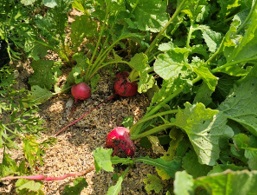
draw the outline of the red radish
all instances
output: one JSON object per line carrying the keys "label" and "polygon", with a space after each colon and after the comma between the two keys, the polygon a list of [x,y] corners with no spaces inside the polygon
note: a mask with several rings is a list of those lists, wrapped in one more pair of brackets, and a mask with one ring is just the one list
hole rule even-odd
{"label": "red radish", "polygon": [[137,91],[137,87],[138,87],[136,82],[130,82],[128,78],[129,74],[129,72],[124,71],[126,72],[121,72],[116,75],[116,79],[117,78],[114,84],[114,88],[115,94],[116,94],[123,97],[128,97],[136,95]]}
{"label": "red radish", "polygon": [[116,127],[110,132],[108,134],[106,138],[106,147],[108,148],[112,148],[113,150],[113,155],[116,155],[120,157],[125,157],[130,156],[130,157],[134,156],[134,155],[136,148],[133,142],[130,138],[128,129],[123,127]]}
{"label": "red radish", "polygon": [[90,97],[91,97],[91,90],[90,88],[86,83],[82,82],[78,84],[72,86],[71,91],[71,93],[75,100],[75,102],[78,100],[84,100]]}

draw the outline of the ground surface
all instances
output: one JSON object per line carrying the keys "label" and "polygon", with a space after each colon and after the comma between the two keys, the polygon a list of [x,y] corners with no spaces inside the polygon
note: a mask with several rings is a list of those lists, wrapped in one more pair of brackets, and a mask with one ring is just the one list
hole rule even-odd
{"label": "ground surface", "polygon": [[[111,75],[106,74],[99,83],[99,87],[88,100],[75,103],[69,93],[56,96],[40,106],[40,116],[45,120],[46,129],[40,137],[44,140],[50,137],[55,137],[57,140],[55,144],[47,149],[46,153],[43,158],[44,160],[44,165],[38,168],[34,174],[43,174],[47,176],[59,176],[73,172],[82,172],[94,168],[94,162],[92,153],[95,148],[105,146],[105,139],[108,132],[115,127],[121,126],[124,118],[128,116],[133,116],[136,122],[144,113],[149,103],[148,99],[143,95],[138,94],[134,97],[126,98],[118,98],[105,102],[106,98],[113,94],[113,80]],[[122,185],[122,194],[126,195],[147,194],[144,188],[143,180],[146,175],[155,171],[153,167],[142,164],[136,164],[126,177]],[[112,179],[113,174],[105,172],[96,173],[94,169],[84,175],[89,186],[83,190],[81,195],[104,195],[110,186],[115,185],[116,181]],[[44,182],[44,191],[46,195],[60,195],[65,185],[72,183],[74,178],[68,178],[61,181]],[[84,113],[91,110],[91,112],[86,117],[57,136],[55,134],[60,129],[79,117]],[[14,182],[7,183],[6,188],[0,190],[1,194],[15,194],[13,186]],[[139,143],[136,143],[137,149],[136,156],[141,156],[151,155],[150,151],[139,147]],[[22,154],[16,153],[12,155],[18,160],[22,158]],[[20,77],[27,77],[29,74],[22,73]],[[103,104],[98,108],[92,109],[101,103]]]}

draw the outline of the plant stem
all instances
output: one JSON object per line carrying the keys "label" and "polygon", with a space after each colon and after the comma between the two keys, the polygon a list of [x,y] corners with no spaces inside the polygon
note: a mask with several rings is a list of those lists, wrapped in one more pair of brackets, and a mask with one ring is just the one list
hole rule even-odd
{"label": "plant stem", "polygon": [[183,7],[184,3],[185,5],[186,0],[183,0],[177,8],[175,12],[169,20],[162,29],[157,35],[151,43],[147,50],[146,50],[145,54],[148,56],[155,47],[159,40],[160,41],[161,39],[161,35],[162,37],[164,33],[168,27],[174,20],[180,12]]}
{"label": "plant stem", "polygon": [[138,134],[133,134],[131,135],[131,139],[134,140],[144,137],[154,134],[155,134],[162,131],[166,129],[174,126],[174,124],[172,123],[166,123],[168,124],[164,124],[153,128],[142,133]]}
{"label": "plant stem", "polygon": [[243,63],[255,60],[257,60],[257,57],[251,57],[253,58],[249,58],[236,61],[229,62],[225,64],[211,70],[214,74],[215,73],[222,71],[221,70],[226,68],[232,65],[236,64]]}
{"label": "plant stem", "polygon": [[170,110],[158,113],[154,115],[150,116],[149,117],[140,119],[139,121],[130,128],[130,132],[131,134],[131,129],[133,130],[134,128],[140,124],[155,118],[160,117],[164,115],[173,114],[178,112],[177,108],[176,110]]}
{"label": "plant stem", "polygon": [[[130,128],[130,134],[133,139],[138,139],[139,134],[140,134],[140,138],[144,136],[143,135],[147,135],[146,131],[142,136],[140,133],[141,129],[142,123],[147,121],[153,118],[150,117],[156,117],[160,114],[162,114],[158,116],[160,116],[165,115],[164,112],[160,112],[162,113],[154,114],[157,112],[167,103],[177,96],[178,95],[184,90],[184,87],[180,87],[182,88],[178,89],[166,98],[161,102],[154,106],[153,109],[148,112],[135,124]],[[193,84],[201,80],[201,77],[198,76],[193,80],[192,81]],[[178,111],[176,110],[170,110],[169,113],[167,112],[166,114],[169,114],[175,113]],[[151,133],[157,131],[150,129],[152,130],[147,130],[151,132]],[[165,127],[164,125],[162,128]],[[141,126],[138,125],[141,124]],[[157,130],[159,131],[158,128]],[[169,125],[171,125],[170,123]],[[153,129],[155,129],[154,127]]]}
{"label": "plant stem", "polygon": [[[154,105],[153,109],[146,113],[141,120],[146,120],[147,122],[148,117],[150,117],[163,107],[163,106],[174,98],[182,92],[184,88],[183,87],[177,90],[169,96],[164,100],[155,106]],[[135,124],[130,130],[130,133],[131,137],[135,137],[140,133],[141,129],[140,127],[138,128],[134,128],[138,125]],[[140,120],[139,122],[141,123]]]}

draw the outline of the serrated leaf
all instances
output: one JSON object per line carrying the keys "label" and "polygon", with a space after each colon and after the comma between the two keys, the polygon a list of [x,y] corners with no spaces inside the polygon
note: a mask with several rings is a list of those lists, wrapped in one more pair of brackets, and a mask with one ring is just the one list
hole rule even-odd
{"label": "serrated leaf", "polygon": [[222,38],[221,34],[210,29],[210,27],[205,25],[199,25],[196,27],[194,27],[202,31],[202,35],[205,41],[206,45],[207,45],[210,52],[214,53],[218,48],[221,42]]}
{"label": "serrated leaf", "polygon": [[177,53],[173,50],[171,50],[166,53],[158,55],[158,56],[154,64],[154,71],[161,77],[166,80],[177,78],[181,73],[181,71],[184,66],[184,54],[182,53]]}
{"label": "serrated leaf", "polygon": [[209,165],[214,165],[219,157],[220,150],[219,143],[220,138],[228,138],[233,136],[233,132],[231,128],[226,125],[228,119],[222,113],[217,110],[213,110],[205,107],[202,103],[198,103],[193,105],[187,102],[184,104],[186,108],[182,110],[180,109],[177,114],[176,117],[175,125],[179,127],[185,131],[198,157],[199,163]]}
{"label": "serrated leaf", "polygon": [[[127,19],[126,19],[130,27],[138,29],[144,31],[159,32],[166,23],[168,20],[168,16],[166,12],[166,3],[165,1],[145,0],[141,0],[139,1],[135,0],[131,0],[129,3],[132,8],[132,16]],[[131,20],[132,17],[132,22]]]}
{"label": "serrated leaf", "polygon": [[148,194],[151,194],[152,190],[153,191],[157,194],[158,194],[162,191],[163,187],[163,185],[161,179],[155,175],[151,174],[147,174],[147,175],[146,179],[145,177],[143,181],[145,184],[145,188]]}
{"label": "serrated leaf", "polygon": [[185,171],[179,172],[180,171],[176,172],[174,184],[174,194],[177,195],[191,195],[195,194],[193,192],[194,181],[192,176]]}
{"label": "serrated leaf", "polygon": [[186,1],[185,5],[181,12],[187,14],[190,19],[192,23],[199,22],[203,21],[204,19],[207,15],[209,11],[208,5],[208,1],[206,0],[189,0],[187,1]]}
{"label": "serrated leaf", "polygon": [[256,112],[257,108],[256,100],[257,92],[257,78],[252,77],[247,80],[243,82],[238,86],[235,86],[234,88],[224,102],[220,103],[219,110],[223,111],[226,116],[231,119],[239,123],[244,126],[247,130],[251,132],[252,134],[257,135],[257,116]]}
{"label": "serrated leaf", "polygon": [[35,100],[35,103],[40,104],[45,102],[53,96],[53,93],[46,89],[44,89],[37,85],[33,85],[31,88],[31,98],[34,102]]}
{"label": "serrated leaf", "polygon": [[195,73],[203,79],[203,80],[207,85],[211,91],[215,91],[216,87],[216,86],[218,83],[218,78],[212,74],[210,70],[206,67],[205,66],[204,62],[203,62],[198,59],[193,59],[192,66],[193,69]]}
{"label": "serrated leaf", "polygon": [[255,194],[256,192],[257,178],[257,171],[251,171],[251,172],[247,170],[239,171],[235,171],[227,170],[227,171],[220,173],[210,175],[203,177],[198,178],[195,182],[195,187],[202,187],[206,189],[209,195],[210,194],[224,194],[228,195],[241,194]]}
{"label": "serrated leaf", "polygon": [[18,166],[16,162],[11,158],[9,154],[6,154],[4,151],[3,156],[3,158],[1,163],[0,166],[0,176],[2,177],[10,175],[15,174],[18,168]]}
{"label": "serrated leaf", "polygon": [[43,187],[42,183],[38,182],[36,182],[32,180],[19,179],[15,184],[16,188],[16,192],[18,192],[20,194],[25,194],[23,195],[28,194],[34,192],[33,194],[42,195],[44,194],[42,190],[43,188]]}
{"label": "serrated leaf", "polygon": [[131,59],[129,63],[129,66],[136,71],[136,73],[139,77],[138,88],[138,92],[141,93],[146,92],[147,90],[152,88],[155,82],[155,80],[153,76],[147,73],[151,69],[148,63],[148,56],[143,53],[137,53]]}
{"label": "serrated leaf", "polygon": [[111,157],[113,150],[111,149],[105,149],[101,147],[100,148],[96,148],[93,153],[95,164],[96,172],[98,172],[102,169],[108,172],[113,172],[114,169],[112,165]]}
{"label": "serrated leaf", "polygon": [[[225,36],[225,41],[224,45],[228,47],[226,47],[224,52],[228,62],[235,61],[242,61],[253,58],[253,57],[257,58],[257,51],[256,53],[257,45],[257,41],[255,37],[257,36],[257,29],[256,25],[251,25],[256,23],[257,21],[257,4],[254,0],[252,3],[252,9],[248,11],[248,15],[240,14],[240,13],[234,16],[233,21],[231,25],[229,30]],[[245,30],[243,35],[242,35],[237,32],[239,28],[244,28]],[[242,26],[239,25],[244,25]]]}
{"label": "serrated leaf", "polygon": [[45,88],[49,90],[51,90],[56,82],[56,77],[59,72],[59,68],[54,65],[54,61],[48,60],[41,60],[39,61],[34,61],[31,63],[32,69],[33,67],[34,73],[29,77],[29,81],[28,81],[31,86],[36,85],[40,86],[41,88]]}
{"label": "serrated leaf", "polygon": [[30,166],[30,167],[34,167],[38,162],[41,166],[43,162],[42,156],[44,153],[44,152],[40,146],[40,144],[36,139],[35,137],[30,135],[23,138],[23,150],[25,157],[28,162]]}
{"label": "serrated leaf", "polygon": [[[91,19],[88,15],[81,15],[83,16],[78,16],[76,17],[74,22],[72,22],[71,27],[71,35],[70,35],[73,46],[73,47],[76,51],[77,49],[83,41],[85,37],[89,38],[90,37],[96,36],[97,32],[97,24],[93,21]],[[86,28],[81,28],[81,26],[86,26]]]}

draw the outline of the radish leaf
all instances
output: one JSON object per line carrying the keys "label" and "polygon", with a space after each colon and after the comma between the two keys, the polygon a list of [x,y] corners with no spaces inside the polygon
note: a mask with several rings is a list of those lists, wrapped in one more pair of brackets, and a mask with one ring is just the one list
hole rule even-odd
{"label": "radish leaf", "polygon": [[160,194],[163,188],[163,185],[161,179],[155,175],[151,174],[147,174],[147,177],[143,180],[145,184],[145,188],[148,194],[151,194],[151,191],[153,191],[157,194]]}
{"label": "radish leaf", "polygon": [[233,136],[233,132],[231,128],[226,125],[227,121],[226,116],[217,110],[213,110],[209,108],[205,108],[205,107],[202,103],[198,103],[192,106],[188,101],[185,105],[185,109],[181,110],[177,113],[176,118],[175,125],[179,127],[184,130],[187,134],[190,141],[193,146],[196,153],[197,153],[199,162],[202,164],[211,165],[215,165],[216,161],[219,157],[220,150],[219,143],[220,138],[229,138]]}
{"label": "radish leaf", "polygon": [[113,172],[114,169],[112,165],[111,159],[112,151],[113,153],[112,149],[96,148],[98,149],[94,150],[93,155],[94,156],[96,172],[98,172],[102,169],[109,172]]}

